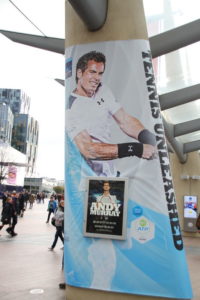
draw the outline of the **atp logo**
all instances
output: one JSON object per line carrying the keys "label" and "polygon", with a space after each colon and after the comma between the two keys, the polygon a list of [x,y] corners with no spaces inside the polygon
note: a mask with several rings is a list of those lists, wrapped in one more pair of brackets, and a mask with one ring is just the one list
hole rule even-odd
{"label": "atp logo", "polygon": [[153,239],[155,235],[155,227],[154,223],[153,223],[145,217],[143,216],[142,216],[138,218],[131,223],[131,237],[132,237],[141,243],[145,243]]}
{"label": "atp logo", "polygon": [[140,219],[139,223],[138,230],[147,231],[149,231],[149,228],[147,220],[143,218],[144,219]]}

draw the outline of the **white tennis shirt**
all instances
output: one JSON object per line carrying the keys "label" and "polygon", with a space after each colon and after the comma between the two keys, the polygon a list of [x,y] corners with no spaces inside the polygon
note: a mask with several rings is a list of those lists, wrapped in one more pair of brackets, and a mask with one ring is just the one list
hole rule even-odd
{"label": "white tennis shirt", "polygon": [[[84,130],[86,130],[94,142],[98,143],[110,143],[110,137],[111,135],[110,128],[112,116],[122,107],[115,99],[111,91],[106,87],[102,85],[99,88],[96,94],[92,97],[81,96],[71,92],[69,99],[67,112],[66,119],[66,126],[67,132],[71,140],[72,140],[80,133]],[[98,176],[116,176],[116,172],[114,169],[113,162],[112,160],[108,161],[87,160],[87,162],[94,171]]]}
{"label": "white tennis shirt", "polygon": [[117,199],[115,195],[110,195],[104,196],[106,195],[100,195],[102,196],[97,196],[96,200],[97,202],[106,203],[113,203],[113,204],[117,203]]}

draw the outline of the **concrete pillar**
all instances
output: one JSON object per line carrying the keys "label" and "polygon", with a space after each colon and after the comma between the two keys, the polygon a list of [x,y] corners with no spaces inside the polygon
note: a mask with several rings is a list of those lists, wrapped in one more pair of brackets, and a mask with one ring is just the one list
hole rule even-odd
{"label": "concrete pillar", "polygon": [[143,8],[143,1],[133,0],[119,1],[121,0],[108,0],[108,12],[106,22],[104,26],[100,30],[93,32],[89,32],[85,25],[68,2],[66,1],[66,31],[65,48],[72,45],[90,43],[102,41],[120,40],[137,39],[147,39],[147,32]]}
{"label": "concrete pillar", "polygon": [[[107,18],[104,26],[100,30],[93,32],[89,32],[87,28],[71,6],[67,0],[66,3],[66,24],[65,22],[66,30],[65,48],[75,45],[105,41],[124,40],[129,40],[138,39],[147,40],[148,38],[143,6],[143,0],[128,0],[124,1],[120,0],[108,0],[108,9]],[[155,299],[155,297],[134,295],[102,291],[71,286],[67,285],[66,290],[66,296],[67,300],[100,300],[104,299],[109,300],[140,300]],[[156,297],[158,300],[167,299],[162,297]]]}

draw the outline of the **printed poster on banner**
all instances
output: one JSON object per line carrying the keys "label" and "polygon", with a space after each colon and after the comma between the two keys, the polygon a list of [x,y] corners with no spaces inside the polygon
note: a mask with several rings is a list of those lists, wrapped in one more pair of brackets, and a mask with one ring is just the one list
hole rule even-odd
{"label": "printed poster on banner", "polygon": [[127,209],[127,179],[120,178],[108,178],[91,177],[87,179],[87,189],[85,201],[84,230],[84,235],[89,237],[117,239],[122,240],[126,239],[126,231]]}
{"label": "printed poster on banner", "polygon": [[[192,293],[189,275],[181,233],[172,179],[159,102],[155,82],[149,42],[144,40],[126,40],[101,42],[72,46],[66,49],[66,75],[65,80],[66,102],[65,113],[66,117],[65,140],[65,197],[66,201],[65,220],[65,275],[67,284],[78,287],[149,296],[188,299],[192,298]],[[92,185],[88,187],[88,180],[91,176],[97,178],[96,185],[106,178],[127,179],[127,196],[124,200],[127,205],[125,232],[126,239],[117,239],[95,236],[85,236],[85,234],[105,234],[114,233],[114,224],[95,223],[97,203],[90,199],[101,197]],[[102,209],[106,210],[110,206],[101,204]],[[88,211],[92,211],[93,215],[87,215]],[[86,193],[90,193],[86,201]]]}
{"label": "printed poster on banner", "polygon": [[17,174],[17,167],[13,166],[9,166],[8,168],[8,172],[7,183],[10,184],[16,184]]}

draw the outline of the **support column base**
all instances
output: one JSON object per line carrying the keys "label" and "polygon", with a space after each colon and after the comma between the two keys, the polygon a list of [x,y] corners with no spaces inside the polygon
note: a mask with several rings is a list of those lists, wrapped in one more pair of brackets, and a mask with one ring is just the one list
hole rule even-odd
{"label": "support column base", "polygon": [[[103,291],[90,289],[73,287],[73,286],[66,285],[66,300],[115,300],[155,300],[155,297],[139,295],[126,294],[122,293],[118,293]],[[156,297],[156,300],[163,300],[170,299],[168,298],[158,297]],[[176,298],[170,298],[171,299],[172,300]]]}

